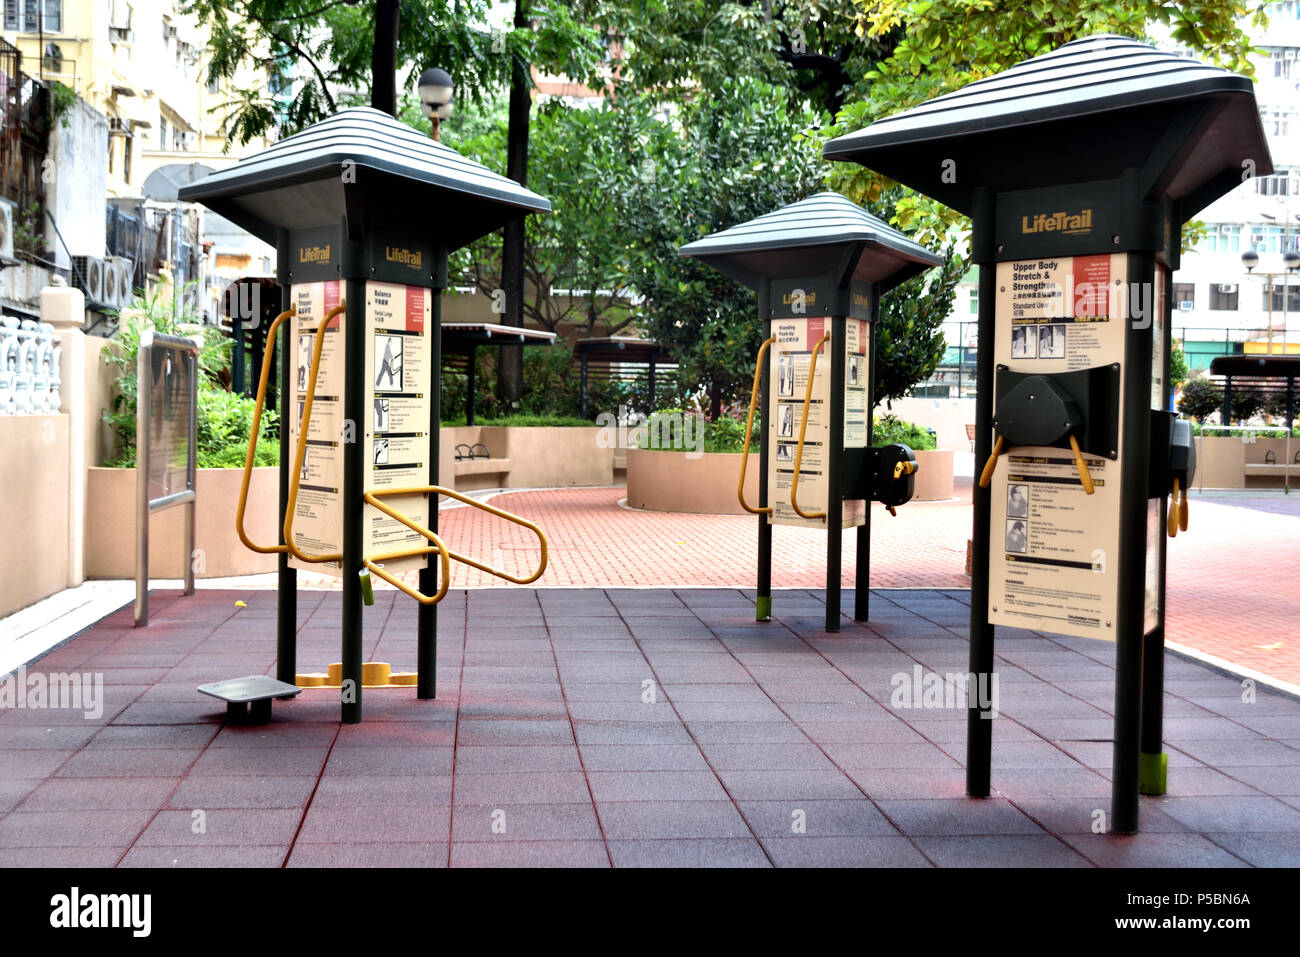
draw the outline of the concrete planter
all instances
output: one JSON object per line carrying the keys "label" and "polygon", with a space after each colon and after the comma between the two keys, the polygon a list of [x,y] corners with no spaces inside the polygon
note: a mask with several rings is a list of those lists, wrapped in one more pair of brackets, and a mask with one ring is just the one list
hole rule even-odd
{"label": "concrete planter", "polygon": [[[1286,436],[1269,437],[1259,436],[1252,441],[1245,441],[1239,436],[1221,436],[1207,435],[1195,437],[1197,460],[1197,470],[1193,481],[1194,487],[1235,489],[1248,488],[1280,488],[1283,484],[1288,456]],[[1300,484],[1300,465],[1294,463],[1295,456],[1300,449],[1300,439],[1292,438],[1290,444],[1290,456],[1292,464],[1289,470],[1292,485]],[[1270,451],[1273,461],[1268,462]]]}
{"label": "concrete planter", "polygon": [[[88,578],[132,579],[134,575],[136,469],[89,468],[87,479],[87,521],[85,549],[85,573]],[[205,578],[253,574],[276,570],[276,556],[251,552],[239,541],[234,526],[242,469],[198,469],[196,476],[196,549],[201,551],[202,564],[196,569],[196,577]],[[182,554],[184,508],[177,507],[152,515],[150,529],[150,578],[182,578],[185,558]],[[278,468],[272,466],[253,469],[245,520],[246,531],[255,543],[270,545],[277,541]]]}
{"label": "concrete planter", "polygon": [[[628,449],[627,454],[627,501],[630,506],[660,511],[712,514],[745,514],[737,499],[737,486],[741,458],[739,453],[695,453]],[[758,505],[759,456],[751,455],[746,477],[746,498],[753,505]]]}
{"label": "concrete planter", "polygon": [[[615,449],[601,446],[602,429],[597,427],[527,427],[464,426],[443,428],[441,434],[440,475],[444,483],[460,491],[484,488],[511,488],[613,485]],[[482,442],[491,454],[487,459],[455,461],[455,452],[457,444],[470,445]]]}
{"label": "concrete planter", "polygon": [[954,451],[950,449],[916,450],[915,455],[918,468],[915,477],[914,501],[936,501],[954,498]]}

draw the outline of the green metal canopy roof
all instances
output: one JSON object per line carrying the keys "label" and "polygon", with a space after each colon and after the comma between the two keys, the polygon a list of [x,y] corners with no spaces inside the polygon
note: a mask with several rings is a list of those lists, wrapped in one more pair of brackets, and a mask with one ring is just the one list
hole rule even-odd
{"label": "green metal canopy roof", "polygon": [[938,257],[836,192],[823,192],[680,247],[679,255],[695,257],[753,289],[764,279],[799,278],[833,272],[839,286],[853,280],[879,282],[887,289],[943,261]]}
{"label": "green metal canopy roof", "polygon": [[273,245],[279,231],[338,224],[346,215],[350,231],[366,232],[375,226],[435,234],[450,249],[458,248],[531,212],[551,210],[549,201],[374,108],[361,107],[344,110],[226,169],[180,189],[181,200],[201,203]]}
{"label": "green metal canopy roof", "polygon": [[970,215],[976,188],[987,187],[996,192],[1119,178],[1126,168],[1140,167],[1148,199],[1173,198],[1182,222],[1251,175],[1268,175],[1273,168],[1249,78],[1129,39],[1107,33],[1068,43],[1056,50],[1022,62],[1005,71],[828,142],[824,157],[857,162]]}

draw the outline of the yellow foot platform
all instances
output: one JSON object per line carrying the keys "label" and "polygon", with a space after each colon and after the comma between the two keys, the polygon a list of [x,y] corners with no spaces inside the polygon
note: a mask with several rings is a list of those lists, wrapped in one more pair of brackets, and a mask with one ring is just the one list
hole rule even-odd
{"label": "yellow foot platform", "polygon": [[[362,687],[367,688],[416,686],[417,682],[417,672],[393,672],[389,663],[381,662],[363,662],[362,667]],[[295,684],[299,687],[308,688],[313,687],[340,688],[342,684],[342,663],[333,663],[328,666],[328,673],[308,673],[296,675]]]}

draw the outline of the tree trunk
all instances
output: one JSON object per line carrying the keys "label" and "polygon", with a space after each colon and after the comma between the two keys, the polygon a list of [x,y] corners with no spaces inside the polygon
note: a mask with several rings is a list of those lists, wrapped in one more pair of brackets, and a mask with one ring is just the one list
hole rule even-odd
{"label": "tree trunk", "polygon": [[372,107],[395,117],[397,110],[396,76],[397,64],[397,46],[400,17],[400,0],[377,0],[375,12],[375,32],[372,56]]}
{"label": "tree trunk", "polygon": [[716,421],[721,414],[722,394],[721,385],[717,381],[710,384],[709,392],[710,396],[710,405],[708,417],[709,421]]}
{"label": "tree trunk", "polygon": [[[531,81],[529,66],[521,57],[515,56],[512,66],[508,113],[507,176],[521,185],[526,185],[528,152]],[[524,251],[525,225],[522,217],[504,227],[502,255],[502,284],[505,297],[504,324],[522,328],[524,312]],[[521,399],[523,390],[522,345],[501,347],[498,371],[498,395],[508,412]],[[515,29],[528,28],[526,0],[516,0],[514,22]]]}

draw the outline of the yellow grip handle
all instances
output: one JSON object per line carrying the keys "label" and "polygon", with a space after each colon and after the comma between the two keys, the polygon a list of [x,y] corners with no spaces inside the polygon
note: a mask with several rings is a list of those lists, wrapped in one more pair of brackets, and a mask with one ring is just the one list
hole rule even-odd
{"label": "yellow grip handle", "polygon": [[1076,437],[1071,433],[1069,440],[1073,453],[1075,462],[1084,491],[1089,495],[1094,494],[1094,485]]}
{"label": "yellow grip handle", "polygon": [[1179,503],[1179,529],[1187,532],[1189,520],[1189,505],[1187,487],[1181,488],[1181,497]]}
{"label": "yellow grip handle", "polygon": [[[283,533],[288,553],[301,561],[312,563],[326,563],[342,561],[342,552],[313,555],[303,553],[297,546],[294,535],[294,520],[303,464],[306,452],[307,439],[317,384],[326,328],[335,317],[346,311],[346,302],[342,301],[327,312],[318,325],[313,337],[313,351],[307,387],[303,395],[303,409],[292,471],[286,507]],[[284,361],[288,361],[288,353],[286,349]],[[282,428],[287,428],[282,419]]]}
{"label": "yellow grip handle", "polygon": [[768,349],[775,340],[776,336],[771,336],[761,344],[758,354],[745,433],[738,487],[738,500],[743,509],[752,514],[771,514],[772,508],[763,506],[751,507],[745,499],[744,489],[753,422],[759,396],[764,357]]}
{"label": "yellow grip handle", "polygon": [[898,480],[904,475],[909,475],[915,472],[917,468],[915,463],[906,461],[900,461],[895,464],[893,471],[893,479]]}
{"label": "yellow grip handle", "polygon": [[987,488],[989,485],[993,476],[998,458],[1002,452],[1004,445],[1004,438],[1000,435],[997,437],[990,456],[982,470],[978,484],[982,488]]}
{"label": "yellow grip handle", "polygon": [[826,520],[826,512],[805,512],[797,503],[797,491],[802,462],[802,456],[805,442],[806,430],[813,389],[818,356],[822,347],[832,336],[826,332],[812,349],[804,401],[802,418],[790,491],[790,503],[794,511],[803,518]]}
{"label": "yellow grip handle", "polygon": [[1173,482],[1167,517],[1167,533],[1170,538],[1176,537],[1180,525],[1179,516],[1179,506],[1180,480],[1175,476]]}
{"label": "yellow grip handle", "polygon": [[263,554],[276,554],[288,551],[287,545],[260,546],[252,542],[245,531],[244,522],[251,475],[254,464],[262,417],[265,405],[269,374],[272,364],[268,357],[273,356],[278,330],[284,321],[295,314],[295,308],[291,307],[275,317],[268,329],[263,361],[255,403],[254,413],[235,517],[236,532],[242,543],[251,550]]}

